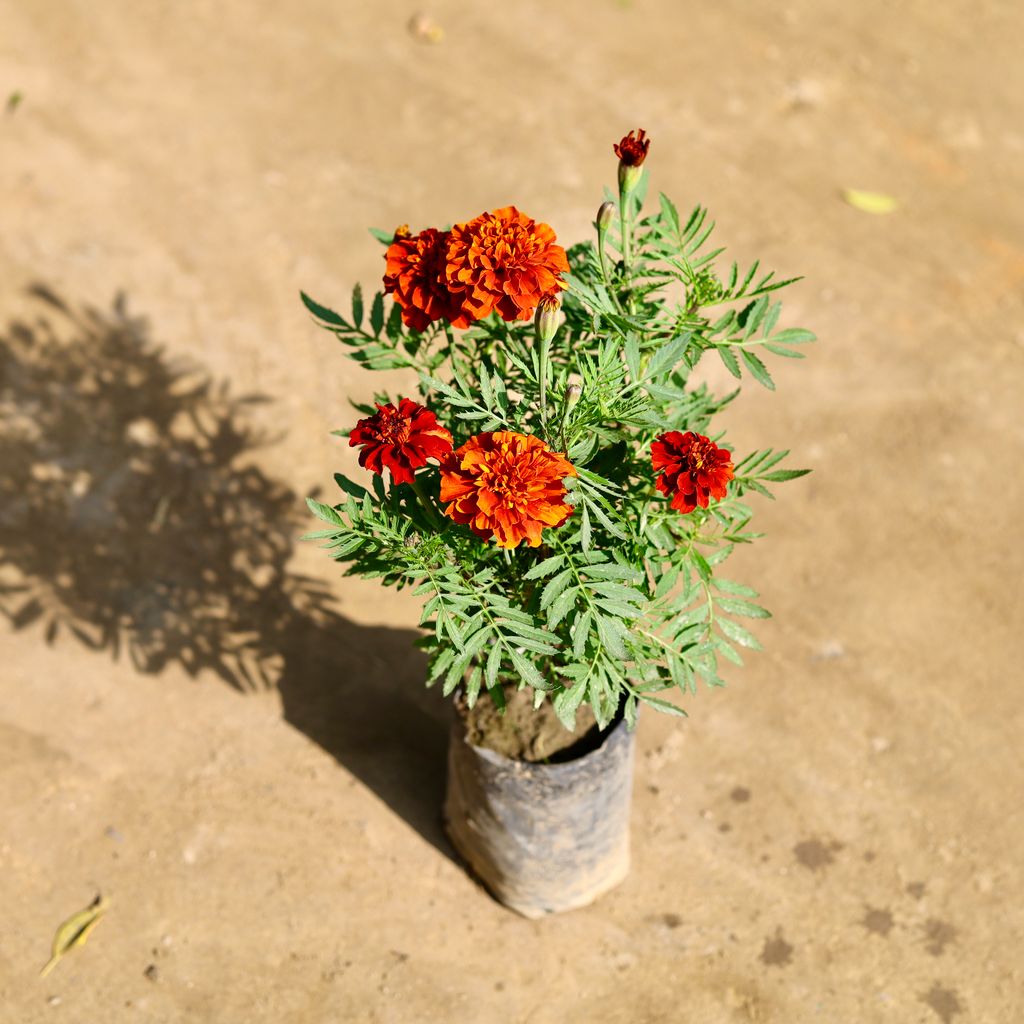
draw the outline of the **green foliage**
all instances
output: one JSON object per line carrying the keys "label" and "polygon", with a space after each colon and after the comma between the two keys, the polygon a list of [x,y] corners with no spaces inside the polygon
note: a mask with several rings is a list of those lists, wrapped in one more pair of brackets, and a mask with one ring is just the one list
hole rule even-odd
{"label": "green foliage", "polygon": [[[802,358],[800,347],[815,338],[808,330],[778,327],[781,305],[774,294],[790,283],[759,267],[719,269],[707,211],[698,206],[685,221],[663,194],[654,213],[640,217],[646,173],[634,194],[624,197],[625,233],[615,217],[601,248],[586,242],[568,250],[571,272],[563,304],[564,322],[542,361],[531,325],[491,317],[460,333],[436,324],[423,333],[408,330],[380,292],[367,305],[357,285],[348,318],[302,296],[314,318],[339,338],[352,358],[369,369],[412,369],[419,375],[419,399],[454,433],[456,446],[478,432],[503,429],[535,434],[566,455],[579,474],[564,481],[575,513],[559,528],[545,530],[541,546],[504,551],[439,515],[437,469],[427,466],[416,477],[424,504],[410,486],[371,477],[366,487],[337,475],[343,495],[335,506],[310,501],[310,508],[327,526],[313,534],[352,575],[380,579],[389,586],[409,586],[424,600],[421,644],[429,655],[429,678],[447,693],[463,685],[471,705],[485,689],[500,704],[507,683],[533,688],[537,704],[548,698],[568,728],[585,700],[604,725],[623,707],[631,723],[640,703],[674,715],[685,713],[666,693],[694,694],[699,683],[721,686],[720,661],[741,664],[741,651],[761,649],[748,623],[768,617],[752,588],[720,575],[734,547],[754,541],[749,493],[772,497],[771,487],[809,472],[779,466],[789,452],[763,449],[735,459],[735,475],[726,498],[681,516],[655,488],[649,443],[667,430],[692,431],[715,437],[711,422],[739,393],[717,396],[688,380],[704,355],[714,353],[732,375],[774,389],[770,357]],[[569,401],[572,384],[582,389],[577,402]]]}

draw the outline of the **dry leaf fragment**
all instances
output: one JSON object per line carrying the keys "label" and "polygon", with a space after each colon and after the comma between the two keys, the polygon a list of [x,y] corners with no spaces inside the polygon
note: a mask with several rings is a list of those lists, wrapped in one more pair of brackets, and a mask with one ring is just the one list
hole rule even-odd
{"label": "dry leaf fragment", "polygon": [[105,913],[108,903],[99,893],[89,906],[71,916],[59,926],[54,936],[50,959],[41,970],[40,977],[46,977],[62,957],[72,949],[84,943],[90,933]]}
{"label": "dry leaf fragment", "polygon": [[862,211],[878,215],[891,213],[898,208],[898,201],[893,197],[883,193],[854,189],[845,189],[842,194],[845,201],[850,205]]}

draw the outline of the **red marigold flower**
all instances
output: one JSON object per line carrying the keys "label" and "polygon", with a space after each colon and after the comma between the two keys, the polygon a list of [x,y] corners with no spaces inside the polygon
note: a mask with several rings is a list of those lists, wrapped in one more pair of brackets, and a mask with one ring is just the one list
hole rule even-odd
{"label": "red marigold flower", "polygon": [[393,295],[402,310],[402,318],[405,324],[414,330],[422,331],[432,322],[457,316],[458,302],[454,303],[445,280],[448,233],[429,228],[414,236],[410,235],[406,225],[396,230],[394,238],[385,255],[386,269],[383,281],[385,292]]}
{"label": "red marigold flower", "polygon": [[659,491],[672,496],[671,507],[683,513],[689,513],[697,507],[708,508],[709,496],[719,500],[726,496],[728,482],[735,474],[730,451],[719,447],[707,437],[691,432],[672,431],[659,436],[651,445],[653,468],[660,473],[656,485]]}
{"label": "red marigold flower", "polygon": [[507,431],[481,433],[471,438],[442,463],[440,501],[447,504],[444,513],[458,523],[468,525],[473,532],[484,539],[496,538],[499,548],[515,548],[524,539],[532,548],[540,545],[542,529],[559,525],[572,513],[572,507],[564,502],[566,491],[563,478],[576,475],[576,470],[562,454],[552,451],[540,438]]}
{"label": "red marigold flower", "polygon": [[511,205],[479,216],[452,229],[447,252],[447,282],[460,311],[452,321],[455,327],[465,327],[496,310],[505,321],[529,319],[542,296],[565,287],[559,275],[569,270],[564,249],[555,243],[556,235],[547,224],[534,221]]}
{"label": "red marigold flower", "polygon": [[444,460],[452,451],[452,436],[448,430],[439,424],[433,412],[407,398],[402,398],[397,408],[393,404],[377,405],[377,414],[360,420],[349,436],[349,447],[363,446],[359,456],[360,465],[381,476],[385,467],[389,469],[394,483],[413,483],[415,469],[424,466],[428,459]]}
{"label": "red marigold flower", "polygon": [[612,148],[622,164],[629,166],[641,166],[646,159],[650,145],[650,140],[646,138],[645,129],[632,130],[616,144]]}

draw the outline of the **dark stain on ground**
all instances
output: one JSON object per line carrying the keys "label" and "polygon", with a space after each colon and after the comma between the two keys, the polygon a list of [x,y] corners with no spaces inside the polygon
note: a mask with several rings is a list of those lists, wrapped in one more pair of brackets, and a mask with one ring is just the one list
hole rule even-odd
{"label": "dark stain on ground", "polygon": [[664,925],[671,929],[675,929],[681,926],[683,922],[681,916],[672,912],[668,912],[661,915],[661,920]]}
{"label": "dark stain on ground", "polygon": [[946,946],[957,938],[957,928],[946,922],[932,918],[927,921],[924,926],[925,936],[925,948],[932,956],[940,956],[945,950]]}
{"label": "dark stain on ground", "polygon": [[842,845],[834,842],[828,845],[817,839],[810,839],[799,842],[793,849],[796,860],[803,866],[812,871],[818,871],[834,863],[834,851],[841,849]]}
{"label": "dark stain on ground", "polygon": [[907,893],[916,899],[921,899],[926,891],[925,883],[921,882],[913,882],[907,884],[905,888]]}
{"label": "dark stain on ground", "polygon": [[894,918],[889,909],[866,906],[864,916],[861,923],[869,932],[886,938],[894,925]]}
{"label": "dark stain on ground", "polygon": [[869,850],[864,853],[863,858],[865,862],[870,863],[874,861],[876,856],[875,852]]}
{"label": "dark stain on ground", "polygon": [[737,803],[744,803],[749,801],[751,797],[751,792],[748,788],[741,786],[737,786],[731,791],[730,796],[733,801]]}
{"label": "dark stain on ground", "polygon": [[726,833],[730,831],[732,827],[730,823],[726,822],[722,822],[718,827],[718,831],[721,833]]}
{"label": "dark stain on ground", "polygon": [[768,966],[785,967],[791,962],[794,947],[783,938],[781,927],[776,929],[775,936],[766,938],[760,957],[761,962]]}
{"label": "dark stain on ground", "polygon": [[956,992],[950,989],[943,988],[937,981],[928,992],[921,995],[920,1000],[930,1007],[938,1016],[944,1024],[951,1024],[954,1016],[964,1012]]}

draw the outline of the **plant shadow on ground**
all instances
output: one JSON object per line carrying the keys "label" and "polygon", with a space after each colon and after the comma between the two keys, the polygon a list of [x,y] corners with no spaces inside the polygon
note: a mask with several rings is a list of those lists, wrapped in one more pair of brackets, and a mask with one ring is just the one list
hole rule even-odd
{"label": "plant shadow on ground", "polygon": [[295,542],[311,526],[301,496],[254,465],[253,454],[273,440],[252,428],[250,410],[263,396],[237,396],[194,366],[176,362],[149,339],[146,322],[129,314],[122,296],[106,311],[73,307],[42,285],[29,289],[40,315],[0,329],[0,611],[15,629],[37,629],[49,645],[69,640],[117,658],[127,657],[139,672],[156,673],[175,662],[193,676],[210,671],[241,692],[276,685],[283,700],[285,718],[339,761],[445,855],[454,856],[440,827],[448,721],[448,704],[423,686],[424,663],[411,631],[359,626],[338,614],[323,583],[288,570]]}

